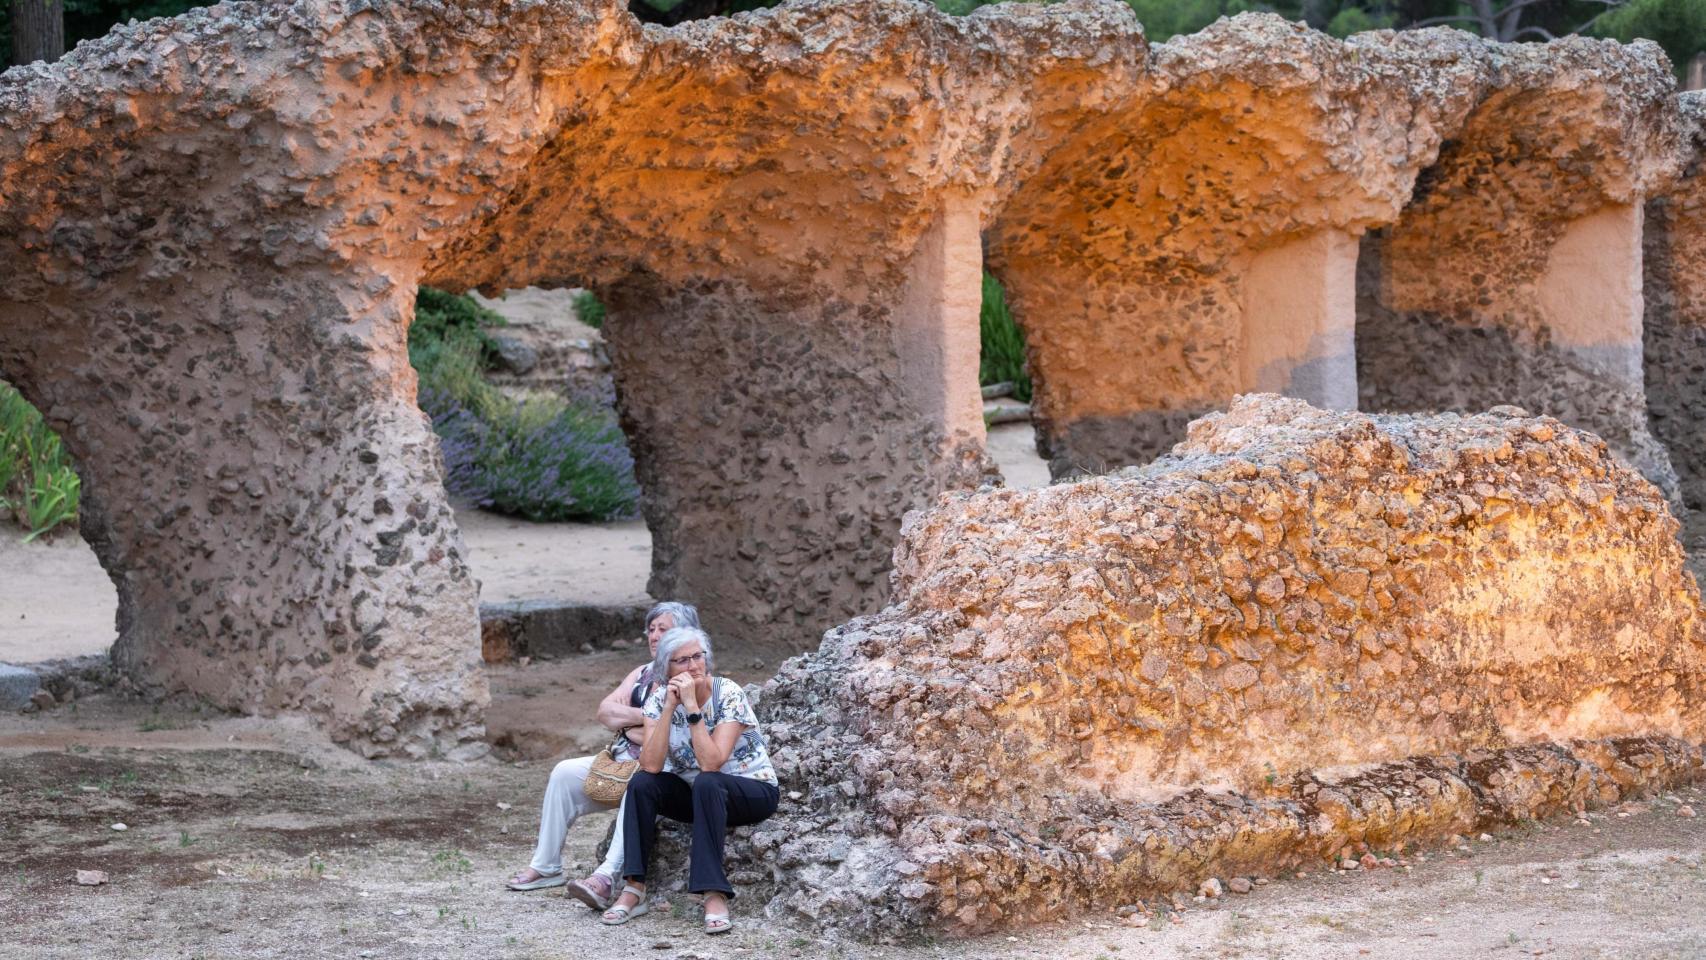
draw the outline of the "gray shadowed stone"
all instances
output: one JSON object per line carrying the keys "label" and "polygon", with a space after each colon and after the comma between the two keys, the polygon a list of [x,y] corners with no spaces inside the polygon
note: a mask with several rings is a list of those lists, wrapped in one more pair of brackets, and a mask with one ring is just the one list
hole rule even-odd
{"label": "gray shadowed stone", "polygon": [[501,365],[505,370],[518,374],[526,374],[538,364],[538,353],[529,345],[514,337],[498,336],[491,339]]}
{"label": "gray shadowed stone", "polygon": [[11,711],[20,710],[31,702],[31,698],[40,688],[40,678],[35,672],[27,668],[0,663],[0,709]]}

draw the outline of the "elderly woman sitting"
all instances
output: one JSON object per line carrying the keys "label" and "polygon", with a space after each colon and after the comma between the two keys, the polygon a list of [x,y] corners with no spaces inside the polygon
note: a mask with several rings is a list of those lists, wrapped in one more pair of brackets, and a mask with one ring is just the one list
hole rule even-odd
{"label": "elderly woman sitting", "polygon": [[628,784],[620,833],[626,856],[623,875],[627,882],[618,901],[602,916],[606,924],[619,924],[645,913],[645,876],[652,862],[658,814],[693,825],[688,890],[704,896],[706,934],[724,933],[732,928],[728,905],[734,894],[723,867],[726,828],[757,823],[774,814],[780,800],[777,779],[750,703],[738,683],[715,676],[710,637],[697,628],[677,628],[664,635],[658,646],[653,672],[669,679],[651,694],[644,707],[646,734],[639,761],[640,767]]}
{"label": "elderly woman sitting", "polygon": [[[530,866],[507,881],[511,889],[524,891],[564,885],[567,880],[562,868],[562,848],[568,830],[583,813],[610,808],[587,797],[583,787],[594,758],[588,755],[558,762],[550,775],[543,800],[537,846]],[[646,720],[640,708],[662,682],[665,672],[648,661],[632,670],[598,706],[597,721],[622,737],[618,760],[637,759]],[[622,837],[618,832],[603,864],[585,879],[568,884],[567,894],[598,910],[609,904],[624,857]],[[676,602],[661,602],[652,607],[646,617],[645,630],[651,653],[655,656],[665,634],[677,628],[697,628],[700,619],[694,606]]]}

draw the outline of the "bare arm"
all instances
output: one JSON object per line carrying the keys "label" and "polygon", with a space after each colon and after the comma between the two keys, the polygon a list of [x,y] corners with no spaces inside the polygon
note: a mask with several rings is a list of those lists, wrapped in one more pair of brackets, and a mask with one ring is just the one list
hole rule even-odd
{"label": "bare arm", "polygon": [[707,730],[704,722],[691,726],[693,749],[701,771],[717,772],[726,763],[736,743],[747,727],[731,720],[719,724],[714,731]]}
{"label": "bare arm", "polygon": [[639,726],[646,724],[646,718],[641,710],[630,705],[630,694],[643,667],[637,667],[608,695],[599,704],[595,718],[601,725],[614,732],[618,732],[628,727]]}

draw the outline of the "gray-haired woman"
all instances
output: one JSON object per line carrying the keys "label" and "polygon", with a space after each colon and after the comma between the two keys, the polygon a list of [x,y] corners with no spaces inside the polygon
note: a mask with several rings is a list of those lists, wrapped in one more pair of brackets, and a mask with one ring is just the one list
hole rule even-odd
{"label": "gray-haired woman", "polygon": [[626,880],[620,899],[602,915],[606,924],[620,924],[646,912],[644,880],[652,860],[657,815],[693,824],[688,890],[704,895],[705,933],[723,933],[732,928],[728,905],[734,894],[722,864],[727,827],[757,823],[774,814],[780,800],[777,779],[751,706],[739,684],[715,676],[711,639],[698,628],[676,628],[661,638],[654,662],[654,673],[668,677],[645,701],[646,735],[639,759],[640,769],[632,776],[624,801],[621,830],[626,857],[622,874]]}
{"label": "gray-haired woman", "polygon": [[[511,889],[525,891],[565,885],[566,879],[562,866],[562,848],[568,830],[581,814],[610,808],[585,796],[584,783],[594,757],[588,756],[561,761],[552,771],[543,800],[538,840],[531,865],[507,881]],[[623,735],[619,760],[638,759],[646,720],[640,708],[665,675],[649,661],[631,671],[599,705],[596,718],[602,726]],[[619,830],[603,863],[587,878],[568,884],[567,894],[598,910],[609,904],[624,857],[622,838]],[[654,658],[664,635],[677,628],[697,628],[700,619],[694,606],[676,602],[661,602],[652,607],[645,620],[646,636]]]}

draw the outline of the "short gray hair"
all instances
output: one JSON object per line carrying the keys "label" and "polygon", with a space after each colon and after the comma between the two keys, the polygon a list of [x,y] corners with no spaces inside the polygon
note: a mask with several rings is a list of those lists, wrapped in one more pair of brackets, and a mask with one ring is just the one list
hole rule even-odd
{"label": "short gray hair", "polygon": [[674,656],[674,652],[682,646],[695,640],[699,642],[705,655],[706,675],[714,675],[714,656],[711,640],[705,632],[697,627],[681,627],[677,626],[666,632],[660,640],[653,666],[653,675],[661,684],[668,675],[669,660]]}
{"label": "short gray hair", "polygon": [[666,615],[672,616],[672,626],[676,628],[688,627],[699,628],[700,622],[696,608],[690,604],[672,601],[666,601],[655,604],[646,614],[644,625],[648,630],[653,621]]}

